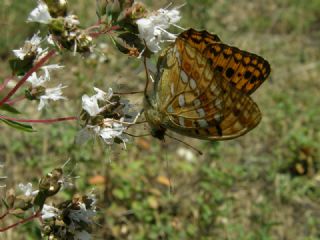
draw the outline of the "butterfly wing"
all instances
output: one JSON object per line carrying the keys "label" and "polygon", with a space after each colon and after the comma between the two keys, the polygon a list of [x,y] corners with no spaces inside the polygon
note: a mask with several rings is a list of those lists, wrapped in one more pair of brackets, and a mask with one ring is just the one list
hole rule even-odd
{"label": "butterfly wing", "polygon": [[158,110],[167,117],[164,123],[165,127],[181,134],[197,138],[213,140],[221,140],[234,138],[244,134],[249,131],[257,125],[261,119],[261,115],[257,106],[250,97],[230,83],[229,79],[226,79],[222,72],[212,67],[211,61],[197,49],[206,49],[206,47],[201,45],[192,45],[185,41],[178,38],[173,46],[164,51],[158,62],[158,70],[155,93],[159,104]]}
{"label": "butterfly wing", "polygon": [[[219,38],[215,35],[211,34],[206,31],[197,31],[193,29],[189,29],[179,35],[177,43],[181,51],[184,51],[184,46],[187,45],[196,49],[210,61],[212,68],[221,72],[224,78],[230,82],[231,84],[244,93],[249,94],[253,93],[266,79],[269,75],[271,70],[268,62],[261,57],[255,54],[240,50],[240,49],[221,43]],[[180,43],[184,41],[184,44]]]}
{"label": "butterfly wing", "polygon": [[[207,102],[199,102],[195,99],[192,101],[193,105],[192,107],[189,100],[185,99],[185,108],[178,107],[179,111],[175,111],[167,115],[169,120],[167,123],[167,128],[181,134],[196,138],[212,140],[224,140],[236,138],[248,132],[258,125],[261,119],[260,111],[257,105],[249,96],[245,95],[238,90],[227,84],[226,81],[219,72],[215,72],[214,76],[215,80],[212,83],[199,97],[199,99],[205,99]],[[176,105],[183,103],[180,99],[182,99],[186,92],[184,93],[180,93],[172,103],[173,109],[176,109]]]}

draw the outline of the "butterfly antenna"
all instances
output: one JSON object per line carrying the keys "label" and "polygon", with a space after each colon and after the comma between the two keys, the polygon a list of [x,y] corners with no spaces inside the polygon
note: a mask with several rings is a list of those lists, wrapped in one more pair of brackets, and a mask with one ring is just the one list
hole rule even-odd
{"label": "butterfly antenna", "polygon": [[181,140],[170,135],[166,133],[165,134],[165,135],[181,143],[182,143],[195,151],[200,155],[204,154],[199,150],[191,145]]}
{"label": "butterfly antenna", "polygon": [[151,135],[149,132],[148,134],[136,135],[126,132],[122,132],[124,133],[128,135],[128,136],[135,137],[140,137],[151,136]]}
{"label": "butterfly antenna", "polygon": [[[149,72],[147,66],[147,59],[146,54],[144,54],[143,59],[143,61],[145,69],[146,77],[147,79],[144,91],[145,96],[147,96],[147,92],[150,79],[149,76]],[[147,49],[147,45],[145,40],[144,39],[144,43]]]}
{"label": "butterfly antenna", "polygon": [[123,95],[136,94],[140,94],[145,92],[143,91],[133,91],[129,92],[114,92],[115,95]]}
{"label": "butterfly antenna", "polygon": [[134,126],[142,124],[149,123],[146,121],[139,121],[141,122],[136,122],[133,124],[128,126],[127,129],[128,129]]}
{"label": "butterfly antenna", "polygon": [[146,83],[144,91],[144,94],[147,95],[147,91],[150,79],[149,81],[149,73],[147,68],[146,57],[145,55],[144,57],[144,64],[146,75],[147,80]]}

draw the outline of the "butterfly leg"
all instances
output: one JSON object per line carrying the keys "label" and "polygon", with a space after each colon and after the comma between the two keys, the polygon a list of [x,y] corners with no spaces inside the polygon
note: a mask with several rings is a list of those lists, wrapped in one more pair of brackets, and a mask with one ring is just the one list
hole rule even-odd
{"label": "butterfly leg", "polygon": [[166,133],[165,134],[165,135],[181,143],[183,143],[183,144],[197,152],[200,156],[201,155],[204,154],[199,150],[191,145],[181,140],[170,135]]}

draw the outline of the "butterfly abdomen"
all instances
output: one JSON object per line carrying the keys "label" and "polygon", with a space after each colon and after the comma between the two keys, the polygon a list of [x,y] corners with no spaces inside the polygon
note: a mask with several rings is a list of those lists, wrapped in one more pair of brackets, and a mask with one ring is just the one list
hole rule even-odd
{"label": "butterfly abdomen", "polygon": [[148,123],[151,129],[151,134],[152,136],[161,140],[163,140],[165,135],[166,129],[163,125],[164,121],[164,117],[158,109],[157,111],[157,107],[156,103],[153,104],[148,97],[147,95],[144,100],[144,113],[146,120]]}

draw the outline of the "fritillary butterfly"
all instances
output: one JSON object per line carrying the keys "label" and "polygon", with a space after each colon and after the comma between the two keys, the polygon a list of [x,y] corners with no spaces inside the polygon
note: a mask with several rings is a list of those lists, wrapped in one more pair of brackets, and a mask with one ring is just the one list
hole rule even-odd
{"label": "fritillary butterfly", "polygon": [[191,137],[210,140],[223,140],[236,138],[246,133],[258,125],[261,119],[261,114],[257,105],[250,96],[264,81],[270,73],[270,66],[268,62],[259,56],[222,43],[218,36],[211,34],[206,31],[198,31],[190,29],[181,33],[172,45],[163,51],[158,60],[156,77],[152,94],[145,94],[144,107],[144,114],[151,128],[151,133],[155,138],[163,139],[167,129]]}

